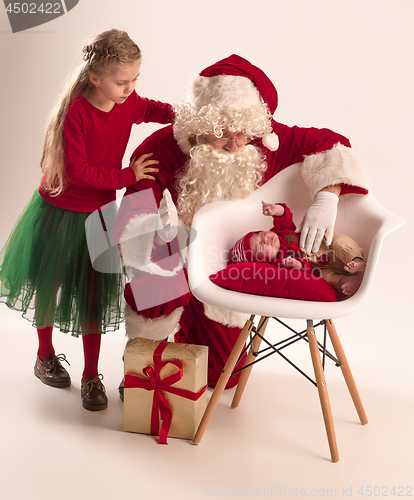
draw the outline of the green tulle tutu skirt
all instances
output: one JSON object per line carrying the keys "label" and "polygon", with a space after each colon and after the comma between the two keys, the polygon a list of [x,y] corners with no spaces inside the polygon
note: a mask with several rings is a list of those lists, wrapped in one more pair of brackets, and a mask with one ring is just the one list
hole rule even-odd
{"label": "green tulle tutu skirt", "polygon": [[[118,329],[122,319],[124,278],[117,249],[110,241],[107,230],[116,213],[115,204],[105,211],[105,217],[89,217],[91,214],[60,209],[44,201],[36,191],[28,205],[19,218],[14,229],[0,255],[0,302],[4,302],[9,308],[18,310],[37,327],[55,326],[63,332],[76,336],[89,333],[102,333]],[[85,229],[85,223],[88,231],[88,239]],[[92,266],[91,255],[94,255]]]}

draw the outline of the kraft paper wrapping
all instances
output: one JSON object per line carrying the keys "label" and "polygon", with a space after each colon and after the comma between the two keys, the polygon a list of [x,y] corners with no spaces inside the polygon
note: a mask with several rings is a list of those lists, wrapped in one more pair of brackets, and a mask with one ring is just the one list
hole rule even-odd
{"label": "kraft paper wrapping", "polygon": [[[179,360],[183,367],[183,378],[170,387],[188,390],[192,392],[199,392],[207,385],[208,348],[205,346],[169,343],[162,354],[162,361]],[[172,418],[168,436],[189,439],[193,438],[206,408],[207,400],[206,391],[198,400],[194,401],[163,391],[172,411]],[[151,414],[154,396],[154,391],[150,391],[140,388],[124,388],[124,422],[123,427],[125,431],[151,434]],[[154,366],[153,354],[160,342],[148,339],[138,338],[132,341],[125,350],[124,357],[125,374],[138,376],[142,378],[146,378],[142,371],[147,366]],[[160,376],[164,379],[178,370],[173,364],[168,364],[161,369]]]}

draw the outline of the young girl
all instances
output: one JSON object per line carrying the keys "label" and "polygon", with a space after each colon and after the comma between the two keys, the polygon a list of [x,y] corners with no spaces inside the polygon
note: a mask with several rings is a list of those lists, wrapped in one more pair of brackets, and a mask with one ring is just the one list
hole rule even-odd
{"label": "young girl", "polygon": [[81,382],[81,394],[84,407],[88,410],[101,410],[107,408],[107,399],[98,369],[101,334],[119,327],[123,286],[121,274],[97,272],[91,264],[85,234],[85,221],[90,213],[115,200],[115,190],[135,185],[140,179],[155,178],[149,174],[158,171],[148,153],[134,160],[128,168],[120,169],[133,123],[154,122],[164,124],[172,122],[171,105],[139,97],[134,90],[140,71],[141,51],[125,32],[113,29],[98,35],[92,43],[84,47],[83,63],[78,73],[63,94],[57,107],[50,117],[45,136],[41,165],[44,174],[39,187],[19,219],[0,256],[0,298],[9,307],[21,311],[37,328],[39,343],[34,373],[44,383],[53,387],[66,387],[70,385],[70,377],[60,361],[67,361],[63,354],[56,356],[52,340],[53,325],[75,336],[82,335],[84,355],[84,369]]}

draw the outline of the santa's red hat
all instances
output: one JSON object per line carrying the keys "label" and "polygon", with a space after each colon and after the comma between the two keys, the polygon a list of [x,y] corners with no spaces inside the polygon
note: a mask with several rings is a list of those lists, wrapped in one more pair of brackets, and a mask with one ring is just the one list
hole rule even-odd
{"label": "santa's red hat", "polygon": [[[254,109],[258,109],[265,104],[267,109],[269,123],[271,126],[271,117],[276,109],[278,102],[277,92],[272,82],[263,71],[238,55],[233,54],[203,70],[193,83],[190,100],[192,106],[197,112],[205,106],[211,105],[221,109],[233,109],[249,117]],[[269,125],[267,130],[262,136],[262,141],[265,147],[273,151],[277,150],[279,142],[277,136]]]}
{"label": "santa's red hat", "polygon": [[[278,97],[277,92],[272,82],[262,70],[255,66],[245,59],[237,55],[234,54],[208,67],[201,72],[199,76],[208,77],[229,75],[247,78],[254,83],[263,100],[267,105],[272,115],[276,110],[278,103]],[[243,96],[237,96],[238,100]]]}

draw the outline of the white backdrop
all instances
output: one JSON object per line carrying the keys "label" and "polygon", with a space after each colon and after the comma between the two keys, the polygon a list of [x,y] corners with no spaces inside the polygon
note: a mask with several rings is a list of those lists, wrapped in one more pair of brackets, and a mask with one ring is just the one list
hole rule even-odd
{"label": "white backdrop", "polygon": [[[414,347],[411,318],[413,279],[411,252],[413,245],[413,156],[412,151],[414,99],[414,2],[407,0],[240,0],[233,2],[217,0],[80,0],[79,4],[64,16],[36,28],[13,35],[4,9],[0,5],[0,139],[1,143],[0,224],[0,248],[4,244],[18,216],[30,198],[40,179],[38,163],[46,119],[67,76],[81,61],[81,49],[92,35],[113,27],[126,30],[144,52],[137,92],[141,95],[173,103],[183,100],[185,85],[203,68],[233,53],[241,55],[265,71],[274,83],[279,93],[279,107],[274,115],[276,120],[289,125],[328,127],[347,136],[363,162],[371,180],[372,190],[383,205],[395,213],[406,218],[407,224],[389,237],[384,246],[374,289],[363,310],[343,322],[352,328],[352,336],[344,340],[351,352],[357,340],[362,350],[370,353],[369,370],[364,368],[363,352],[354,350],[351,355],[365,385],[381,385],[407,398],[413,398],[412,352]],[[124,162],[126,166],[130,153],[157,126],[141,125],[133,130]],[[4,305],[0,305],[0,323],[5,313]],[[0,336],[7,335],[0,324]],[[22,321],[16,313],[16,321]]]}

